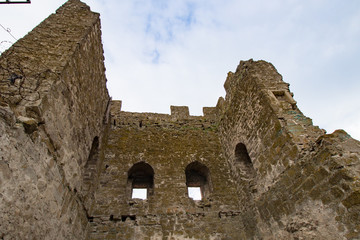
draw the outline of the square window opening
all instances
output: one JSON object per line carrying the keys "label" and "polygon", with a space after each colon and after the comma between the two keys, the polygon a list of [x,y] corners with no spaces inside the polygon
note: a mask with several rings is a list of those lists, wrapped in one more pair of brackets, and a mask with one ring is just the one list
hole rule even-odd
{"label": "square window opening", "polygon": [[201,188],[199,187],[188,187],[188,196],[194,200],[202,200]]}
{"label": "square window opening", "polygon": [[139,199],[146,200],[147,198],[147,188],[133,188],[132,191],[132,199]]}

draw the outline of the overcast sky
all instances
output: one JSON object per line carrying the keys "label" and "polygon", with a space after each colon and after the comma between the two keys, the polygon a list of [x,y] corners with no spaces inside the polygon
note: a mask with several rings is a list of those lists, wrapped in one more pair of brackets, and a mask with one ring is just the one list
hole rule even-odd
{"label": "overcast sky", "polygon": [[[314,123],[330,133],[337,129],[342,128],[355,138],[360,139],[360,0],[254,0],[250,1],[238,0],[84,0],[93,10],[101,14],[103,40],[108,88],[113,99],[123,100],[123,111],[170,113],[170,105],[188,105],[192,115],[202,115],[202,106],[215,106],[219,97],[225,95],[223,84],[229,71],[235,71],[240,60],[252,59],[257,60],[263,59],[272,63],[290,86],[299,107],[305,115],[313,119]],[[18,39],[24,35],[65,2],[64,0],[32,0],[32,4],[16,5],[0,5],[0,23]],[[4,50],[13,40],[5,30],[0,29],[0,50]]]}

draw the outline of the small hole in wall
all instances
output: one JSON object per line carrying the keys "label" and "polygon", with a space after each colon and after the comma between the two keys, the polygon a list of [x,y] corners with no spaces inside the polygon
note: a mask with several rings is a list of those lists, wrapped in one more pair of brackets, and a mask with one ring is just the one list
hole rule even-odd
{"label": "small hole in wall", "polygon": [[114,126],[116,126],[116,120],[114,120],[113,123]]}
{"label": "small hole in wall", "polygon": [[117,222],[121,220],[119,219],[114,217],[114,215],[110,215],[109,220],[115,222]]}
{"label": "small hole in wall", "polygon": [[139,126],[140,128],[144,125],[142,125],[142,121],[139,122]]}
{"label": "small hole in wall", "polygon": [[109,166],[110,165],[105,165],[105,169],[107,169]]}
{"label": "small hole in wall", "polygon": [[127,218],[128,218],[133,221],[137,220],[136,219],[136,215],[122,215],[121,217],[121,221],[124,222],[125,222]]}

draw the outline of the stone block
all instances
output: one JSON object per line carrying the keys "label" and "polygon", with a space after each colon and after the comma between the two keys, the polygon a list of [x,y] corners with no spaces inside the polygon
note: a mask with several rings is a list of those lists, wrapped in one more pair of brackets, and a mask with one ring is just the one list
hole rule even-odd
{"label": "stone block", "polygon": [[317,183],[321,182],[323,180],[329,176],[330,174],[329,172],[322,167],[320,167],[320,168],[316,170],[313,174],[314,181]]}
{"label": "stone block", "polygon": [[347,198],[342,201],[342,203],[346,208],[350,208],[354,206],[359,206],[360,204],[360,191],[356,191],[352,193],[347,197]]}
{"label": "stone block", "polygon": [[170,106],[171,112],[171,116],[172,116],[178,119],[185,119],[189,117],[190,116],[189,114],[189,110],[188,106]]}
{"label": "stone block", "polygon": [[112,100],[111,103],[110,110],[112,114],[117,115],[120,113],[122,106],[122,101],[118,100]]}
{"label": "stone block", "polygon": [[203,107],[203,114],[206,119],[216,120],[217,116],[217,108],[215,107]]}

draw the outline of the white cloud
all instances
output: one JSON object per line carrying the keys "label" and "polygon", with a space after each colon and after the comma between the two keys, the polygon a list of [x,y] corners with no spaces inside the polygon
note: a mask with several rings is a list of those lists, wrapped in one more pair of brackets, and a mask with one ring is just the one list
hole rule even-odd
{"label": "white cloud", "polygon": [[[359,90],[360,20],[360,3],[356,0],[350,0],[346,2],[318,0],[253,1],[235,0],[175,0],[171,1],[157,0],[121,0],[85,0],[90,7],[101,14],[103,37],[109,90],[114,99],[122,99],[125,111],[145,111],[169,113],[169,105],[189,105],[191,113],[199,115],[203,106],[214,106],[219,96],[224,95],[223,85],[228,71],[234,71],[239,61],[251,58],[271,61],[290,85],[300,108],[308,116],[314,119],[314,123],[331,131],[336,128],[344,128],[354,137],[360,139],[359,120],[360,97]],[[4,11],[0,5],[0,14],[3,19],[0,23],[9,27],[19,36],[20,29],[24,32],[28,31],[65,1],[38,1],[32,2],[33,8],[8,8]],[[14,21],[13,15],[17,16]]]}

